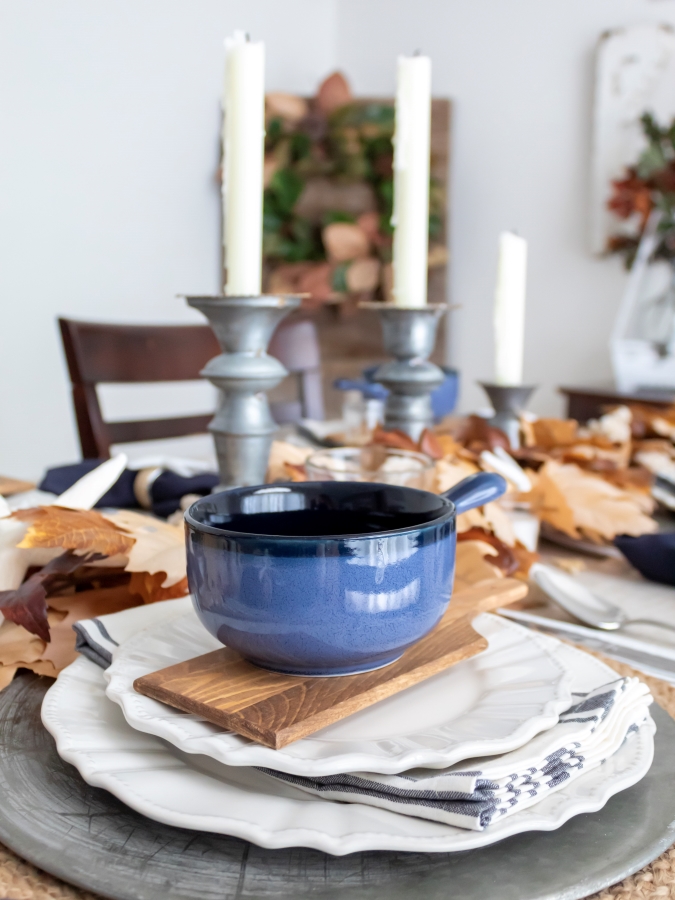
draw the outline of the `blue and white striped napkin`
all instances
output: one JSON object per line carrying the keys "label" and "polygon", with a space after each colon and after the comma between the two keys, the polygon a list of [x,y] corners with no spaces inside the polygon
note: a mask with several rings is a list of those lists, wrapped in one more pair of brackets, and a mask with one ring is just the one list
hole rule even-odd
{"label": "blue and white striped napkin", "polygon": [[521,748],[501,756],[470,760],[442,770],[414,769],[394,776],[367,772],[309,778],[263,769],[269,775],[322,798],[366,804],[459,827],[481,831],[494,821],[533,805],[579,776],[599,766],[641,727],[653,727],[648,711],[652,698],[646,685],[635,678],[620,678],[585,695],[575,695],[575,703],[559,717],[559,722],[551,729],[538,735]]}

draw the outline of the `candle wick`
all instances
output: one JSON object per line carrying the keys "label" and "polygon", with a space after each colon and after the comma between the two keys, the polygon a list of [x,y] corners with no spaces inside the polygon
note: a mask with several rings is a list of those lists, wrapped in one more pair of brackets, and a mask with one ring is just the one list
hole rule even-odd
{"label": "candle wick", "polygon": [[246,32],[245,35],[245,41],[247,42],[251,42],[250,33]]}
{"label": "candle wick", "polygon": [[413,54],[414,57],[418,57],[422,55],[421,51],[420,49],[416,49]]}

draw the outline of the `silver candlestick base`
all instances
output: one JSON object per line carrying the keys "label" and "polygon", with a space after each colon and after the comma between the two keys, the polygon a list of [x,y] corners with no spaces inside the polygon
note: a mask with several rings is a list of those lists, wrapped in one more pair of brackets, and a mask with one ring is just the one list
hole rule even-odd
{"label": "silver candlestick base", "polygon": [[438,323],[449,307],[445,304],[432,304],[417,308],[404,307],[380,303],[363,303],[362,307],[378,311],[381,317],[384,349],[396,360],[380,365],[373,378],[387,387],[390,392],[385,404],[385,428],[401,430],[417,442],[423,431],[433,423],[431,394],[446,378],[441,368],[428,360],[434,348]]}
{"label": "silver candlestick base", "polygon": [[186,297],[188,303],[206,316],[224,352],[210,361],[200,373],[221,391],[221,403],[208,428],[213,435],[218,461],[222,489],[260,484],[265,482],[272,437],[278,427],[271,416],[266,392],[280,383],[288,373],[280,362],[266,353],[267,346],[278,323],[301,303],[300,297],[258,296],[244,297],[222,296]]}
{"label": "silver candlestick base", "polygon": [[507,436],[512,449],[517,449],[521,446],[520,433],[520,415],[526,407],[532,393],[536,390],[536,386],[515,385],[511,386],[479,382],[487,394],[495,411],[495,415],[489,420],[490,424],[504,432]]}

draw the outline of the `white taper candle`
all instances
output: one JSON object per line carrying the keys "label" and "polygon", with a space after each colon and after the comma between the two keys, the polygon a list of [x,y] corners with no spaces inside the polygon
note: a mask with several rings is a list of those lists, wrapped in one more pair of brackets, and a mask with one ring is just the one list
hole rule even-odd
{"label": "white taper candle", "polygon": [[223,139],[224,159],[222,184],[226,278],[225,291],[227,295],[252,296],[261,294],[263,180],[265,109],[264,78],[264,43],[251,43],[243,32],[237,32],[225,42],[226,50]]}
{"label": "white taper candle", "polygon": [[394,227],[393,250],[393,298],[396,305],[411,307],[425,306],[427,299],[430,144],[431,105],[431,60],[424,56],[398,58],[395,131],[394,142],[394,208],[392,222]]}
{"label": "white taper candle", "polygon": [[518,235],[505,231],[499,237],[499,253],[494,311],[495,371],[495,382],[501,385],[510,386],[522,384],[523,371],[527,254],[527,241]]}

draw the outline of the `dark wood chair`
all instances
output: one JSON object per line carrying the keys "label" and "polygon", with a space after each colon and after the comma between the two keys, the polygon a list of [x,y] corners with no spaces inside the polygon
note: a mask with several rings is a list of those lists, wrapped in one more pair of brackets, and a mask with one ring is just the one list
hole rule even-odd
{"label": "dark wood chair", "polygon": [[59,324],[71,381],[74,406],[83,458],[109,458],[111,444],[177,437],[205,432],[212,415],[202,415],[139,421],[107,422],[103,419],[96,388],[99,383],[134,383],[196,380],[207,361],[221,352],[210,326],[177,325],[123,325],[83,322],[60,318]]}
{"label": "dark wood chair", "polygon": [[288,371],[291,378],[296,380],[295,394],[298,398],[290,401],[271,401],[271,413],[278,424],[294,423],[304,418],[324,420],[324,409],[321,364],[321,354],[317,329],[313,321],[305,319],[281,321],[270,342],[269,353],[280,361]]}

